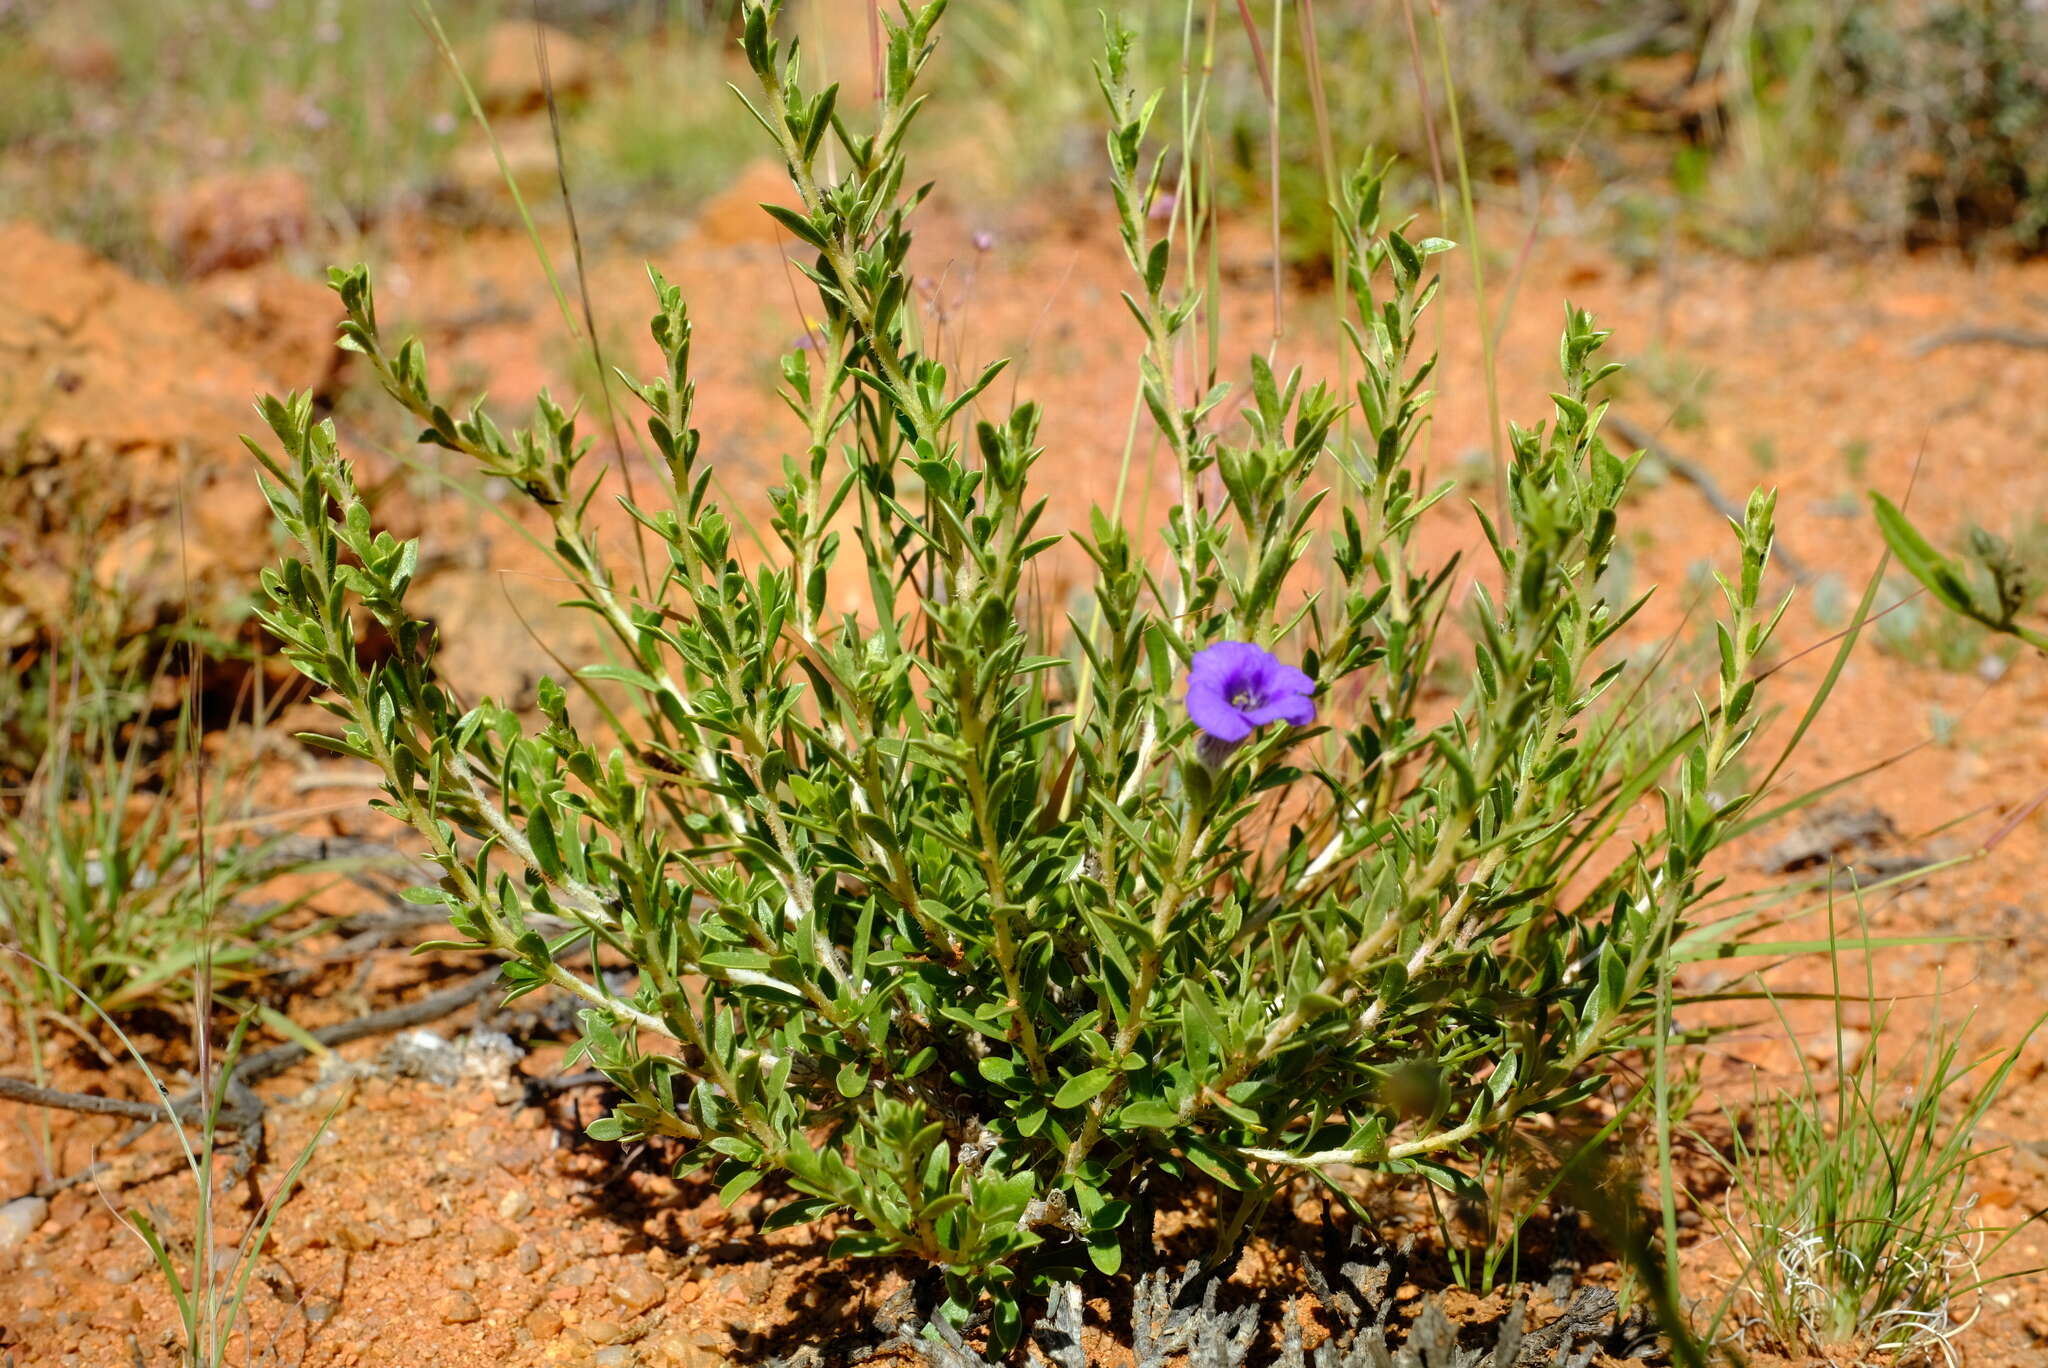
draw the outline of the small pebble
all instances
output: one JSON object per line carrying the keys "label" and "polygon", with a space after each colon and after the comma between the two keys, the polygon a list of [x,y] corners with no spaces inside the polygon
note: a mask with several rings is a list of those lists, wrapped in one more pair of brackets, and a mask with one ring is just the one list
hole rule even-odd
{"label": "small pebble", "polygon": [[504,1220],[517,1222],[523,1219],[533,1211],[533,1201],[523,1188],[514,1187],[508,1190],[497,1204],[498,1213]]}
{"label": "small pebble", "polygon": [[429,1217],[417,1217],[406,1221],[403,1228],[405,1237],[408,1241],[418,1241],[430,1238],[436,1233],[436,1223]]}
{"label": "small pebble", "polygon": [[469,1245],[472,1252],[480,1257],[489,1258],[499,1258],[511,1254],[518,1244],[518,1239],[511,1230],[494,1222],[480,1221],[472,1224],[469,1230]]}
{"label": "small pebble", "polygon": [[482,1311],[475,1298],[465,1291],[452,1292],[441,1304],[440,1312],[442,1321],[451,1324],[467,1324],[481,1320]]}
{"label": "small pebble", "polygon": [[696,1331],[669,1337],[661,1344],[661,1353],[669,1368],[723,1368],[729,1361],[729,1355],[716,1335],[706,1331]]}
{"label": "small pebble", "polygon": [[609,1291],[614,1302],[634,1313],[646,1312],[666,1300],[667,1288],[663,1280],[644,1269],[630,1269],[612,1282]]}
{"label": "small pebble", "polygon": [[578,1263],[564,1268],[554,1276],[553,1282],[558,1286],[567,1287],[581,1287],[588,1286],[595,1280],[595,1272],[589,1264]]}
{"label": "small pebble", "polygon": [[553,1304],[544,1302],[527,1315],[524,1322],[529,1331],[537,1340],[546,1341],[552,1339],[562,1331],[564,1323],[560,1310]]}
{"label": "small pebble", "polygon": [[444,1280],[446,1287],[461,1291],[472,1291],[478,1284],[478,1274],[473,1265],[462,1264],[449,1270]]}
{"label": "small pebble", "polygon": [[630,1347],[623,1345],[612,1345],[597,1350],[592,1357],[593,1368],[634,1368],[638,1361],[637,1357]]}
{"label": "small pebble", "polygon": [[337,1223],[328,1233],[329,1241],[345,1250],[353,1252],[365,1252],[375,1247],[376,1237],[368,1225],[360,1221],[346,1219]]}
{"label": "small pebble", "polygon": [[49,1203],[41,1197],[27,1196],[0,1205],[0,1252],[10,1251],[21,1246],[42,1224],[49,1214]]}
{"label": "small pebble", "polygon": [[593,1344],[612,1345],[623,1343],[631,1336],[628,1328],[617,1320],[603,1317],[593,1317],[580,1321],[578,1328]]}
{"label": "small pebble", "polygon": [[515,1255],[515,1267],[521,1274],[531,1274],[538,1270],[542,1262],[542,1257],[536,1245],[529,1242],[520,1246]]}

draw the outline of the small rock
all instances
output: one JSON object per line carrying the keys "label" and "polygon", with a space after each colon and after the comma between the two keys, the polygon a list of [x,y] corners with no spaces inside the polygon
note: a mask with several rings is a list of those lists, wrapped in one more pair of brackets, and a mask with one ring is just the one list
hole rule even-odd
{"label": "small rock", "polygon": [[49,1214],[49,1204],[44,1198],[27,1196],[9,1202],[0,1207],[0,1253],[20,1247],[42,1224]]}
{"label": "small rock", "polygon": [[253,266],[306,239],[312,222],[312,196],[306,180],[288,168],[276,167],[257,171],[226,173],[201,179],[167,194],[154,206],[153,225],[159,241],[191,276],[202,276],[221,269]]}
{"label": "small rock", "polygon": [[552,1339],[561,1332],[564,1322],[560,1311],[554,1304],[544,1302],[525,1317],[524,1324],[536,1340],[546,1341]]}
{"label": "small rock", "polygon": [[1832,1030],[1819,1032],[1806,1037],[1802,1042],[1802,1051],[1813,1063],[1833,1067],[1845,1074],[1853,1072],[1868,1048],[1869,1039],[1867,1034],[1853,1028],[1844,1028],[1838,1033]]}
{"label": "small rock", "polygon": [[597,1350],[592,1357],[593,1368],[634,1368],[639,1361],[638,1357],[630,1347],[623,1345],[611,1345]]}
{"label": "small rock", "polygon": [[609,1291],[611,1300],[635,1314],[646,1312],[666,1300],[667,1288],[663,1280],[644,1269],[631,1269],[612,1282]]}
{"label": "small rock", "polygon": [[409,1241],[418,1241],[430,1238],[436,1233],[436,1223],[429,1217],[418,1217],[407,1221],[404,1226],[404,1236]]}
{"label": "small rock", "polygon": [[531,1274],[538,1270],[542,1262],[542,1257],[537,1247],[533,1243],[529,1242],[520,1246],[514,1257],[514,1264],[517,1271],[523,1274]]}
{"label": "small rock", "polygon": [[362,1221],[345,1219],[336,1223],[328,1234],[328,1241],[349,1252],[364,1252],[376,1247],[376,1238],[370,1227]]}
{"label": "small rock", "polygon": [[497,1205],[498,1214],[507,1221],[521,1221],[532,1212],[534,1204],[531,1198],[523,1188],[513,1187],[506,1192]]}
{"label": "small rock", "polygon": [[593,1317],[579,1321],[578,1330],[594,1344],[613,1345],[624,1343],[631,1338],[631,1332],[627,1326],[616,1320],[604,1317]]}
{"label": "small rock", "polygon": [[280,388],[328,392],[346,356],[333,342],[341,313],[339,298],[323,283],[293,273],[278,262],[269,262],[247,270],[220,272],[206,278],[188,296],[190,302],[202,308],[208,325],[242,355],[259,364]]}
{"label": "small rock", "polygon": [[566,1267],[556,1274],[553,1281],[557,1286],[568,1287],[588,1287],[595,1279],[595,1273],[589,1264],[575,1264]]}
{"label": "small rock", "polygon": [[480,1220],[469,1226],[468,1239],[470,1251],[481,1258],[500,1258],[511,1254],[519,1243],[515,1234],[504,1226],[491,1221]]}
{"label": "small rock", "polygon": [[450,1269],[444,1279],[444,1284],[449,1288],[461,1291],[472,1291],[478,1284],[478,1273],[473,1265],[463,1264]]}
{"label": "small rock", "polygon": [[482,1319],[482,1310],[474,1297],[466,1291],[455,1291],[444,1299],[440,1306],[441,1319],[447,1324],[468,1324]]}
{"label": "small rock", "polygon": [[719,1338],[709,1331],[693,1331],[668,1337],[658,1346],[659,1360],[669,1368],[721,1368],[729,1362],[729,1356]]}

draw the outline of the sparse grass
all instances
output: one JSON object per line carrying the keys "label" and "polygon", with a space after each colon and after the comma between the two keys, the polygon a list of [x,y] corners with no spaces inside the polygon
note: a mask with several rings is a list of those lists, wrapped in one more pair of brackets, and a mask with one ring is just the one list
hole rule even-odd
{"label": "sparse grass", "polygon": [[253,1152],[245,1149],[224,1170],[218,1162],[223,1109],[253,1014],[245,1010],[216,1056],[212,1037],[214,965],[208,936],[197,937],[200,955],[185,965],[200,1078],[198,1117],[189,1121],[171,1101],[173,1089],[119,1023],[90,994],[51,965],[0,944],[0,965],[25,962],[32,972],[69,993],[81,1016],[95,1019],[135,1062],[163,1107],[162,1122],[174,1135],[190,1181],[188,1206],[175,1220],[158,1206],[120,1208],[102,1188],[99,1195],[146,1251],[169,1293],[179,1319],[179,1332],[166,1343],[176,1348],[183,1368],[223,1368],[240,1348],[239,1362],[253,1363],[246,1319],[251,1288],[278,1216],[295,1191],[326,1130],[347,1098],[338,1099],[236,1235],[224,1223],[220,1200],[223,1191],[237,1182]]}
{"label": "sparse grass", "polygon": [[2048,12],[2006,0],[1882,0],[1849,4],[1836,0],[1724,6],[1701,47],[1702,75],[1723,89],[1704,130],[1721,149],[1698,196],[1699,222],[1709,237],[1742,252],[1772,252],[1806,247],[1844,232],[1890,243],[2002,241],[2027,252],[2048,247],[2048,144],[2038,135],[2048,104]]}
{"label": "sparse grass", "polygon": [[107,640],[83,632],[78,640],[56,643],[48,660],[32,674],[8,671],[7,691],[34,699],[43,726],[21,734],[39,740],[43,751],[19,788],[0,795],[0,942],[27,957],[0,956],[0,999],[24,1015],[64,1014],[77,993],[108,1014],[181,1002],[206,943],[223,986],[249,979],[290,940],[277,924],[303,906],[304,895],[257,901],[254,895],[276,877],[306,867],[282,856],[274,839],[247,840],[247,812],[217,785],[206,793],[201,821],[210,827],[230,823],[231,837],[201,840],[192,809],[197,733],[189,702],[161,714],[151,700],[176,687],[162,662],[148,675],[139,661],[113,655]]}
{"label": "sparse grass", "polygon": [[731,77],[716,41],[697,35],[687,34],[632,48],[566,128],[567,154],[580,186],[591,186],[595,203],[612,196],[657,194],[685,209],[723,186],[757,149],[727,83]]}
{"label": "sparse grass", "polygon": [[[279,1215],[295,1191],[341,1102],[330,1109],[285,1172],[237,1234],[223,1224],[216,1173],[220,1106],[226,1090],[216,1083],[209,1108],[197,1126],[196,1140],[174,1116],[165,1121],[175,1130],[190,1179],[190,1203],[182,1231],[165,1227],[163,1213],[128,1209],[120,1217],[150,1255],[152,1265],[170,1293],[179,1316],[181,1357],[187,1368],[224,1368],[239,1345],[241,1362],[251,1362],[248,1340],[254,1329],[246,1324],[250,1289]],[[228,1080],[236,1066],[249,1019],[246,1015],[239,1022],[221,1059],[217,1079]],[[168,1090],[124,1033],[121,1039],[160,1097]]]}
{"label": "sparse grass", "polygon": [[1728,1309],[1783,1351],[1831,1354],[1846,1347],[1897,1356],[1897,1362],[1959,1360],[1954,1341],[1976,1317],[1976,1297],[1987,1286],[2016,1275],[1986,1273],[1984,1263],[2019,1227],[1986,1227],[1975,1214],[1970,1174],[1987,1152],[1976,1147],[1975,1134],[2035,1031],[2031,1027],[2019,1045],[1971,1057],[1963,1053],[1970,1022],[1951,1026],[1936,1018],[1918,1044],[1893,1054],[1898,1034],[1890,1004],[1877,1008],[1865,1032],[1848,1026],[1838,1005],[1833,1024],[1833,1087],[1806,1068],[1794,1089],[1757,1092],[1724,1157],[1732,1190],[1721,1232],[1744,1261]]}
{"label": "sparse grass", "polygon": [[[429,50],[401,6],[361,7],[330,0],[188,0],[184,3],[77,6],[31,2],[0,22],[0,200],[13,200],[54,229],[145,273],[161,273],[169,265],[150,228],[154,202],[172,189],[222,171],[278,166],[294,169],[320,188],[322,199],[361,220],[387,205],[400,190],[421,185],[453,146],[439,115],[450,105]],[[471,35],[497,7],[485,0],[452,5],[451,27]]]}

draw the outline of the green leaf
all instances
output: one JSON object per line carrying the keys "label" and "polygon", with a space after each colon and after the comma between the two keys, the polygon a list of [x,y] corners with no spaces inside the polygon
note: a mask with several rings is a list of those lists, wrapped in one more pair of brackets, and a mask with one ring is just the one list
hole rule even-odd
{"label": "green leaf", "polygon": [[760,1224],[761,1233],[769,1233],[806,1223],[819,1218],[833,1210],[838,1204],[826,1198],[800,1198],[784,1204],[768,1215]]}
{"label": "green leaf", "polygon": [[898,1246],[892,1238],[882,1233],[870,1231],[843,1233],[834,1239],[828,1250],[828,1256],[835,1259],[844,1258],[877,1257],[893,1253]]}
{"label": "green leaf", "polygon": [[1056,1108],[1066,1109],[1079,1106],[1101,1093],[1116,1075],[1115,1071],[1108,1069],[1094,1069],[1067,1079],[1056,1094],[1053,1104]]}
{"label": "green leaf", "polygon": [[527,829],[528,841],[541,872],[551,878],[560,878],[562,867],[553,824],[544,803],[535,807],[528,820]]}
{"label": "green leaf", "polygon": [[1160,1128],[1176,1124],[1179,1119],[1178,1110],[1164,1101],[1150,1099],[1129,1104],[1118,1113],[1118,1120],[1122,1125],[1143,1128]]}
{"label": "green leaf", "polygon": [[744,1169],[723,1185],[719,1193],[720,1202],[725,1206],[729,1207],[741,1196],[758,1184],[765,1175],[761,1169]]}

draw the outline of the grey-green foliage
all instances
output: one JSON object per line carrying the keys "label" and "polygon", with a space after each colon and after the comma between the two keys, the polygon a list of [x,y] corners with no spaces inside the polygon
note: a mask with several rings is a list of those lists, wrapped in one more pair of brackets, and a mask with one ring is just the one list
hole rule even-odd
{"label": "grey-green foliage", "polygon": [[[1636,1358],[1655,1342],[1646,1315],[1618,1313],[1618,1298],[1610,1288],[1582,1287],[1540,1329],[1527,1329],[1525,1304],[1513,1303],[1497,1325],[1454,1326],[1436,1295],[1427,1298],[1412,1322],[1393,1315],[1408,1256],[1354,1230],[1348,1250],[1328,1240],[1331,1267],[1323,1269],[1309,1251],[1303,1265],[1329,1333],[1311,1350],[1304,1345],[1309,1313],[1300,1299],[1279,1314],[1279,1368],[1583,1368],[1601,1354],[1608,1360]],[[1173,1274],[1157,1268],[1133,1280],[1129,1318],[1113,1317],[1109,1332],[1130,1349],[1135,1368],[1161,1368],[1177,1360],[1196,1368],[1241,1368],[1255,1344],[1267,1341],[1258,1304],[1221,1305],[1222,1280],[1196,1262]],[[1081,1289],[1070,1282],[1052,1289],[1045,1313],[1030,1332],[1033,1345],[1054,1368],[1087,1368]],[[934,1368],[992,1368],[959,1331],[941,1321],[899,1331],[895,1340]]]}
{"label": "grey-green foliage", "polygon": [[1903,218],[1911,240],[1967,241],[1988,234],[2029,252],[2048,248],[2048,141],[2040,133],[2048,112],[2048,14],[2038,5],[2007,0],[1943,0],[1922,6],[1848,6],[1843,45],[1850,86],[1875,130],[1853,171],[1889,179],[1891,208]]}
{"label": "grey-green foliage", "polygon": [[[1044,527],[1035,406],[992,412],[995,368],[958,378],[914,340],[904,145],[941,4],[892,21],[874,126],[852,128],[774,34],[773,0],[746,7],[743,48],[759,84],[749,105],[790,168],[801,207],[774,209],[822,303],[822,342],[785,357],[783,394],[802,437],[773,496],[775,548],[746,555],[715,505],[691,413],[690,318],[678,290],[654,276],[661,374],[634,383],[661,488],[629,511],[655,555],[648,581],[589,514],[605,475],[567,411],[543,397],[533,427],[507,433],[478,407],[458,417],[434,395],[420,344],[386,345],[363,270],[335,272],[351,346],[434,441],[521,490],[551,522],[554,554],[614,653],[540,689],[538,722],[462,695],[430,627],[406,608],[420,548],[376,531],[333,434],[302,397],[263,403],[280,454],[256,446],[272,507],[302,551],[264,577],[266,624],[348,726],[329,746],[385,773],[384,808],[416,829],[445,876],[416,897],[445,907],[461,944],[499,951],[513,993],[552,986],[586,1000],[584,1052],[627,1096],[595,1134],[679,1139],[732,1199],[772,1173],[792,1190],[769,1227],[843,1212],[838,1254],[911,1256],[944,1270],[954,1317],[993,1289],[998,1342],[1018,1335],[1018,1293],[1122,1260],[1141,1181],[1213,1183],[1228,1239],[1300,1172],[1361,1165],[1464,1186],[1458,1161],[1498,1149],[1528,1117],[1579,1109],[1651,1022],[1668,952],[1711,883],[1701,866],[1746,806],[1714,791],[1754,726],[1752,665],[1777,619],[1760,601],[1773,501],[1749,504],[1717,692],[1690,725],[1644,740],[1613,644],[1634,611],[1599,592],[1633,463],[1600,439],[1603,331],[1568,310],[1550,418],[1514,433],[1505,517],[1482,517],[1494,563],[1470,591],[1463,638],[1439,632],[1463,591],[1457,566],[1425,562],[1416,529],[1444,492],[1421,486],[1414,457],[1432,361],[1416,348],[1438,243],[1380,227],[1380,178],[1361,173],[1344,190],[1357,388],[1346,399],[1254,360],[1243,400],[1219,382],[1186,397],[1173,381],[1199,302],[1168,287],[1170,244],[1154,235],[1150,103],[1127,88],[1127,43],[1113,36],[1102,75],[1119,227],[1139,283],[1128,301],[1146,340],[1141,386],[1182,491],[1158,543],[1102,515],[1068,536]],[[1322,726],[1266,729],[1231,751],[1199,746],[1176,684],[1195,652],[1219,640],[1253,641],[1301,664],[1317,683]],[[1078,552],[1094,567],[1093,609],[1063,624],[1029,590],[1037,562]],[[1471,690],[1451,707],[1422,696],[1438,658],[1470,650]],[[857,613],[827,611],[835,565],[867,590]],[[1663,780],[1661,821],[1615,839]],[[587,692],[602,726],[572,718],[568,688]],[[389,639],[381,658],[362,651],[361,620]]]}

